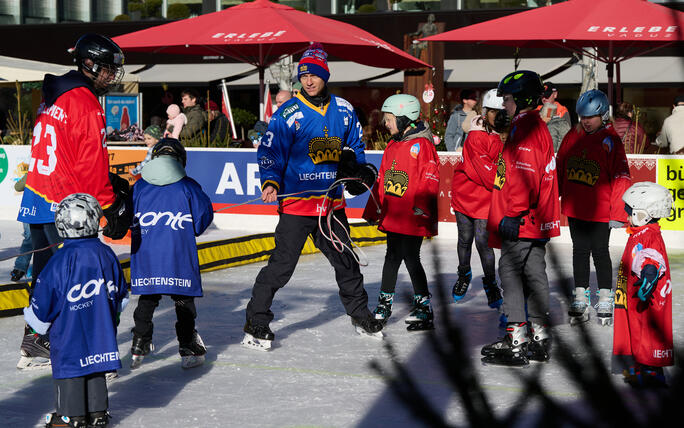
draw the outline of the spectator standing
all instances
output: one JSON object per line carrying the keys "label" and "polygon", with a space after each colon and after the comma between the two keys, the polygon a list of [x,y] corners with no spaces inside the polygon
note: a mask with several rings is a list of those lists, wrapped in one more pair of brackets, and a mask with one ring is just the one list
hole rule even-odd
{"label": "spectator standing", "polygon": [[672,114],[665,119],[660,133],[656,139],[656,145],[667,150],[669,146],[669,153],[674,154],[684,154],[684,95],[679,95],[674,100]]}
{"label": "spectator standing", "polygon": [[186,89],[181,94],[181,100],[183,107],[183,112],[186,116],[187,122],[178,136],[183,142],[190,140],[201,138],[202,133],[205,129],[207,124],[207,116],[205,111],[198,105],[199,97],[197,93],[192,89]]}
{"label": "spectator standing", "polygon": [[275,99],[276,110],[286,101],[292,98],[292,93],[291,95],[290,91],[285,90],[281,90],[276,94]]}
{"label": "spectator standing", "polygon": [[[16,257],[13,269],[11,273],[11,281],[18,282],[25,274],[29,280],[31,277],[29,270],[30,263],[33,255],[29,252],[33,249],[32,244],[29,224],[22,222],[23,232],[23,239],[19,251],[21,254],[26,253],[30,253]],[[26,184],[27,174],[25,174],[16,182],[14,186],[16,192],[23,192]]]}
{"label": "spectator standing", "polygon": [[614,130],[621,139],[626,153],[631,154],[638,154],[643,152],[647,145],[647,136],[642,126],[634,121],[634,106],[626,101],[618,105],[614,114],[615,117],[613,125]]}
{"label": "spectator standing", "polygon": [[131,170],[131,175],[140,175],[143,168],[145,164],[151,160],[152,153],[152,149],[156,144],[162,137],[162,133],[160,127],[156,125],[149,125],[144,131],[143,135],[145,144],[148,149],[146,156],[142,162]]}
{"label": "spectator standing", "polygon": [[229,120],[221,110],[216,102],[210,100],[205,104],[204,109],[208,111],[210,131],[210,137],[209,139],[210,143],[216,146],[228,146],[227,142],[230,134],[229,130],[230,128],[230,124]]}
{"label": "spectator standing", "polygon": [[477,113],[474,109],[478,101],[476,91],[469,89],[463,89],[460,94],[461,103],[455,107],[447,123],[447,127],[445,133],[445,145],[447,151],[453,151],[461,147],[465,139],[466,132],[465,128],[470,126],[470,122]]}
{"label": "spectator standing", "polygon": [[536,108],[540,111],[540,116],[547,126],[553,142],[554,152],[557,152],[563,139],[572,126],[570,114],[567,108],[557,101],[558,91],[555,85],[549,81],[544,84],[544,91],[541,98],[542,104]]}

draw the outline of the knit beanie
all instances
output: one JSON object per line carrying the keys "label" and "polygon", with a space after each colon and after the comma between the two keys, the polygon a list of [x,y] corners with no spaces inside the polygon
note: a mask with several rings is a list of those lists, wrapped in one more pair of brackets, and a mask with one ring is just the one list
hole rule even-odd
{"label": "knit beanie", "polygon": [[162,138],[162,132],[159,126],[155,125],[150,125],[144,130],[144,134],[147,134],[154,138],[158,140]]}
{"label": "knit beanie", "polygon": [[297,67],[298,79],[300,81],[302,74],[312,74],[317,76],[327,82],[330,76],[327,61],[327,53],[323,50],[323,46],[319,43],[314,43],[305,51],[300,60]]}

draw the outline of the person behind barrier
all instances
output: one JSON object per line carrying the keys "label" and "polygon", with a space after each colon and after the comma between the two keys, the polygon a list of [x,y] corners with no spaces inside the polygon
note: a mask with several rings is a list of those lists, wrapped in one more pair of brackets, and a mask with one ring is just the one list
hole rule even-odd
{"label": "person behind barrier", "polygon": [[[275,316],[270,309],[276,292],[288,282],[296,266],[303,247],[309,235],[334,268],[343,306],[359,331],[373,335],[380,332],[382,324],[374,318],[367,305],[368,300],[359,266],[350,247],[349,230],[341,187],[325,191],[339,178],[355,177],[362,179],[365,185],[358,181],[349,181],[345,188],[352,194],[361,194],[375,182],[375,169],[366,164],[364,145],[361,140],[361,127],[351,103],[330,93],[327,84],[330,74],[327,63],[327,54],[320,44],[313,44],[303,55],[297,66],[298,77],[303,88],[299,94],[283,104],[273,116],[257,150],[262,189],[262,201],[268,203],[279,201],[279,221],[275,231],[275,247],[267,265],[257,275],[246,311],[243,346],[263,350],[270,349],[274,336],[268,325]],[[325,237],[335,234],[347,247],[340,251]],[[323,216],[332,215],[332,230],[319,222],[319,215]]]}
{"label": "person behind barrier", "polygon": [[163,295],[169,295],[174,302],[177,319],[176,332],[183,369],[203,365],[206,349],[195,327],[196,311],[194,298],[203,296],[195,236],[201,235],[213,221],[213,213],[211,201],[198,183],[185,174],[186,151],[177,139],[164,138],[154,146],[151,160],[142,169],[142,177],[133,187],[132,195],[134,211],[136,215],[131,228],[131,293],[140,296],[134,314],[131,369],[139,367],[145,356],[154,349],[152,343],[154,311]]}
{"label": "person behind barrier", "polygon": [[[34,251],[49,247],[45,250],[35,252],[33,274],[37,278],[49,259],[57,250],[56,245],[62,240],[55,227],[55,210],[58,203],[68,195],[74,193],[88,193],[98,200],[107,222],[102,234],[113,239],[120,239],[127,233],[131,219],[131,212],[126,204],[129,188],[127,181],[109,172],[109,156],[105,139],[106,129],[105,114],[97,98],[122,80],[124,57],[118,45],[108,38],[97,34],[87,34],[78,39],[74,48],[69,50],[78,68],[60,76],[46,74],[42,88],[43,100],[39,107],[33,135],[30,166],[17,220],[30,224],[33,247]],[[21,358],[18,364],[19,369],[30,368],[38,356],[45,364],[49,354],[49,344],[45,338],[34,333],[27,326],[21,346]]]}

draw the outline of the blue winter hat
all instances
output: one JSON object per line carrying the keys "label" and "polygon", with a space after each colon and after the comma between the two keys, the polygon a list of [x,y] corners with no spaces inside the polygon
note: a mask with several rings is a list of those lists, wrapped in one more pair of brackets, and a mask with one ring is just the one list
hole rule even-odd
{"label": "blue winter hat", "polygon": [[329,80],[330,74],[327,62],[327,53],[323,50],[323,46],[319,43],[315,43],[311,45],[309,49],[304,52],[298,64],[297,71],[298,80],[301,80],[301,76],[305,74],[312,74],[318,76],[326,82]]}

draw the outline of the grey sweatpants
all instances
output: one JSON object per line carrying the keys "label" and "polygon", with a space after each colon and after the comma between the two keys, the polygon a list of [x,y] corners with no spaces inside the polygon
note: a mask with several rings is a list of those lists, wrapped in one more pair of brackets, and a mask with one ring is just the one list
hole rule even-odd
{"label": "grey sweatpants", "polygon": [[108,391],[105,377],[105,373],[95,373],[88,375],[74,378],[58,379],[54,379],[56,402],[56,414],[71,417],[85,416],[89,413],[105,411],[108,409]]}
{"label": "grey sweatpants", "polygon": [[544,325],[548,324],[549,308],[549,285],[546,273],[545,254],[545,242],[524,240],[512,241],[502,240],[501,253],[499,264],[499,275],[504,297],[503,309],[510,323],[519,323],[529,321]]}

